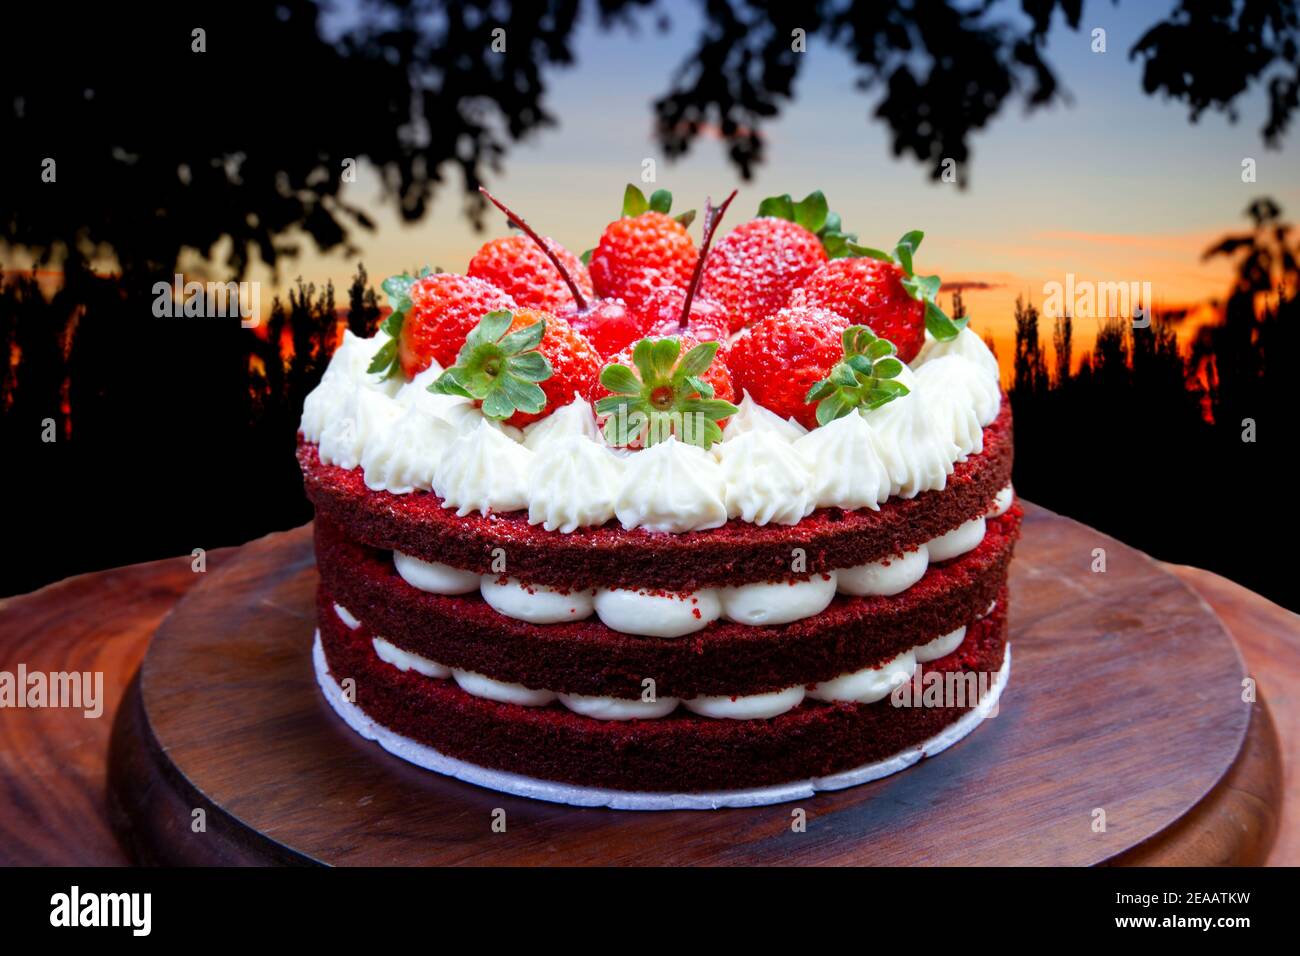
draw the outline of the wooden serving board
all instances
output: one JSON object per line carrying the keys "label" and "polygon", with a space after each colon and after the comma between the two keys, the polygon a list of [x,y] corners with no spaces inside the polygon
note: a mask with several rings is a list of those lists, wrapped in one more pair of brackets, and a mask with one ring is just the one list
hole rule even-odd
{"label": "wooden serving board", "polygon": [[[1011,580],[1012,675],[998,714],[953,748],[890,778],[790,804],[720,811],[636,812],[561,807],[485,790],[413,767],[353,733],[332,712],[316,688],[311,661],[316,576],[309,527],[252,542],[185,596],[159,629],[117,716],[110,751],[110,812],[121,839],[144,861],[173,863],[314,862],[337,864],[1093,864],[1105,862],[1260,862],[1272,839],[1281,789],[1276,740],[1263,705],[1243,702],[1244,664],[1229,634],[1198,596],[1154,560],[1081,524],[1029,505]],[[1094,571],[1098,549],[1105,549],[1105,571]],[[802,832],[793,825],[800,810],[807,820]]]}

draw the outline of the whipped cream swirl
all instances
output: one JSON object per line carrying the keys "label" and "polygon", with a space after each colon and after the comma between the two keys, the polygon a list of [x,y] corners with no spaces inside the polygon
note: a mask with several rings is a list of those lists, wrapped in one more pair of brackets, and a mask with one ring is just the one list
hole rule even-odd
{"label": "whipped cream swirl", "polygon": [[944,489],[956,462],[983,450],[983,431],[997,416],[1002,399],[996,360],[978,335],[965,328],[955,339],[941,343],[928,336],[921,353],[899,377],[910,393],[872,411],[852,413],[811,431],[758,405],[746,392],[718,442],[708,452],[673,438],[635,453],[606,447],[588,402],[575,394],[573,401],[523,430],[486,418],[472,400],[427,391],[442,370],[435,363],[408,382],[370,375],[366,370],[387,335],[364,339],[346,332],[319,384],[304,402],[301,433],[317,445],[321,462],[348,469],[361,467],[369,489],[400,494],[431,490],[460,515],[527,510],[529,522],[564,534],[617,519],[624,527],[677,533],[720,526],[730,518],[756,524],[794,525],[815,508],[876,509],[891,496],[912,497],[924,491]]}

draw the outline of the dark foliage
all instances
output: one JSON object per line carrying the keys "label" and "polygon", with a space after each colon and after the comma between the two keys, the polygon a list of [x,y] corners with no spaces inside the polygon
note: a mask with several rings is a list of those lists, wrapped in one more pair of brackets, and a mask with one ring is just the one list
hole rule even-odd
{"label": "dark foliage", "polygon": [[[359,334],[372,332],[381,314],[374,287],[362,269],[349,289],[347,316],[336,314],[333,289],[299,283],[268,311],[261,334],[228,320],[157,318],[151,287],[189,256],[239,277],[256,258],[278,268],[304,238],[324,250],[349,250],[351,234],[371,220],[340,197],[345,163],[356,159],[379,170],[389,198],[411,221],[425,215],[436,188],[456,180],[471,218],[483,211],[477,186],[498,167],[513,143],[553,121],[543,107],[547,72],[570,62],[579,0],[508,4],[484,0],[370,0],[344,7],[334,35],[323,37],[321,6],[307,0],[93,7],[66,14],[30,3],[5,10],[6,52],[0,59],[0,248],[27,250],[63,273],[53,290],[28,275],[8,275],[0,295],[0,442],[9,537],[26,559],[8,567],[0,592],[17,592],[72,572],[234,543],[309,517],[292,455],[300,408],[346,324]],[[1251,235],[1226,239],[1217,252],[1241,257],[1241,283],[1225,304],[1225,321],[1199,335],[1185,365],[1167,325],[1143,332],[1109,328],[1075,375],[1060,353],[1053,381],[1031,305],[1018,308],[1015,394],[1021,447],[1019,480],[1025,493],[1167,556],[1224,570],[1287,601],[1280,563],[1257,561],[1241,535],[1283,529],[1261,494],[1225,518],[1217,509],[1247,476],[1285,473],[1278,457],[1294,431],[1278,368],[1296,343],[1295,260],[1275,211],[1261,204]],[[1062,96],[1042,45],[1054,20],[1078,28],[1081,0],[1021,0],[1022,17],[959,0],[811,0],[798,6],[751,0],[705,0],[703,33],[654,105],[661,143],[678,156],[700,135],[719,132],[733,164],[746,176],[762,156],[762,125],[785,108],[804,60],[791,48],[793,29],[806,30],[808,44],[847,49],[875,116],[890,125],[895,154],[912,156],[933,174],[946,156],[967,176],[970,135],[1014,101],[1034,107]],[[1206,109],[1227,109],[1253,83],[1267,83],[1272,106],[1266,137],[1276,141],[1296,108],[1296,28],[1292,4],[1243,0],[1186,5],[1139,42],[1147,90],[1179,98],[1197,116]],[[643,13],[664,18],[674,5],[652,0],[597,0],[593,7],[604,26],[637,26]],[[96,276],[87,263],[111,253],[121,274]],[[1240,442],[1241,420],[1258,422],[1259,443]],[[1058,353],[1069,350],[1069,324],[1053,330]],[[41,179],[45,159],[56,161],[54,183]],[[504,51],[491,46],[495,27],[506,30]],[[195,52],[194,29],[203,28],[206,52]]]}
{"label": "dark foliage", "polygon": [[[466,212],[477,221],[485,206],[476,189],[499,165],[513,142],[554,121],[543,106],[548,71],[570,63],[580,0],[508,4],[487,0],[373,0],[341,6],[325,32],[321,7],[311,0],[279,0],[273,3],[197,3],[139,6],[87,5],[59,29],[47,4],[12,5],[5,13],[5,34],[17,39],[0,59],[0,174],[9,186],[0,196],[0,241],[77,265],[97,251],[110,251],[128,275],[170,272],[184,252],[215,261],[239,276],[256,257],[275,267],[305,236],[322,249],[349,249],[352,230],[372,225],[366,211],[344,202],[340,186],[349,161],[378,168],[388,197],[410,221],[424,216],[436,187],[458,178]],[[670,156],[682,155],[701,134],[718,135],[742,176],[763,158],[763,124],[785,109],[806,56],[794,49],[798,30],[807,49],[838,47],[850,55],[873,116],[889,124],[894,154],[911,156],[936,178],[951,158],[960,183],[970,175],[970,138],[1014,100],[1034,109],[1063,95],[1042,48],[1053,23],[1079,28],[1082,0],[1021,0],[1019,17],[1011,6],[939,0],[901,4],[864,0],[811,0],[798,4],[753,0],[702,0],[704,29],[675,72],[647,79],[648,88],[667,81],[669,90],[653,102],[659,140]],[[1145,61],[1145,89],[1186,101],[1194,118],[1206,109],[1227,110],[1252,83],[1267,83],[1272,108],[1265,136],[1276,142],[1297,105],[1295,4],[1278,0],[1180,5],[1169,20],[1155,24],[1132,52]],[[603,26],[635,26],[644,10],[664,19],[680,9],[668,0],[596,0],[594,10]],[[54,183],[40,179],[47,158],[56,161]],[[196,52],[195,29],[203,29],[204,52]]]}
{"label": "dark foliage", "polygon": [[1072,347],[1072,320],[1062,316],[1054,327],[1055,374],[1051,376],[1039,343],[1038,316],[1033,307],[1018,304],[1014,377],[1011,396],[1016,419],[1016,486],[1027,498],[1067,514],[1164,559],[1213,569],[1290,607],[1300,607],[1300,599],[1275,548],[1300,530],[1300,514],[1277,483],[1291,473],[1300,427],[1281,367],[1300,345],[1297,251],[1274,203],[1260,199],[1247,211],[1255,227],[1247,234],[1225,237],[1206,254],[1235,256],[1238,276],[1217,322],[1198,328],[1187,350],[1180,350],[1172,319],[1155,318],[1147,329],[1117,318],[1102,324],[1093,348],[1072,374],[1067,356]]}

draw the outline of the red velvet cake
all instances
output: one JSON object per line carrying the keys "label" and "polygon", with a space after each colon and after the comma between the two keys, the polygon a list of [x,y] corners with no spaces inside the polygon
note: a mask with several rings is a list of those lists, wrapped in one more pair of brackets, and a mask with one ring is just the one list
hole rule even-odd
{"label": "red velvet cake", "polygon": [[464,275],[396,276],[383,283],[394,311],[371,340],[346,335],[304,408],[298,457],[316,516],[319,632],[314,655],[323,692],[349,725],[410,761],[482,785],[546,799],[621,807],[705,807],[761,803],[870,780],[951,745],[991,711],[1009,673],[1006,578],[1021,519],[1011,488],[1012,424],[993,356],[962,319],[949,319],[934,301],[940,280],[912,271],[921,233],[907,233],[890,254],[856,244],[816,192],[800,202],[775,196],[709,251],[723,206],[706,206],[699,250],[662,190],[647,198],[629,186],[622,216],[607,227],[586,265],[506,211],[526,235],[487,243]]}

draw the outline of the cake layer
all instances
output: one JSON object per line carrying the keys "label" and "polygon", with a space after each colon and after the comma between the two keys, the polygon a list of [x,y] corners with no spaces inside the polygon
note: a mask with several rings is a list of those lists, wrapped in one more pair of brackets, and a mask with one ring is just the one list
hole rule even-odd
{"label": "cake layer", "polygon": [[997,418],[984,430],[984,450],[956,464],[943,491],[926,491],[911,499],[891,498],[878,511],[820,508],[795,525],[756,525],[734,520],[714,529],[673,534],[624,529],[614,522],[561,535],[530,524],[524,512],[458,515],[442,507],[442,499],[432,492],[398,495],[367,489],[361,470],[321,464],[315,444],[301,443],[297,455],[318,517],[342,528],[347,536],[363,543],[486,575],[504,558],[511,578],[558,588],[622,587],[691,591],[706,587],[779,580],[865,564],[906,552],[988,511],[1012,477],[1012,430],[1010,404],[1004,401]]}
{"label": "cake layer", "polygon": [[633,636],[611,630],[596,619],[539,625],[502,616],[477,594],[444,597],[415,589],[397,574],[387,553],[350,541],[342,530],[319,518],[316,524],[316,551],[321,577],[320,616],[334,618],[334,602],[396,647],[446,666],[481,673],[498,680],[569,693],[635,699],[641,695],[643,679],[654,679],[659,696],[687,698],[702,695],[761,693],[829,679],[876,664],[980,618],[1003,589],[1021,518],[1020,508],[1014,506],[1005,516],[990,519],[980,546],[956,559],[932,565],[919,583],[892,597],[836,597],[824,612],[790,624],[758,627],[718,620],[695,634],[672,638]]}
{"label": "cake layer", "polygon": [[[320,613],[321,642],[334,680],[354,680],[357,705],[379,724],[454,757],[487,767],[570,783],[644,791],[683,791],[757,786],[826,775],[890,756],[938,733],[976,703],[971,691],[983,676],[987,686],[1002,664],[1006,637],[1005,594],[993,612],[970,627],[962,644],[951,654],[920,667],[912,682],[911,706],[896,706],[889,698],[870,704],[805,702],[787,713],[765,720],[717,720],[678,711],[659,720],[601,721],[556,706],[532,707],[502,703],[470,695],[453,682],[398,669],[378,658],[365,628],[351,630],[334,613]],[[937,674],[940,689],[946,682],[951,692],[934,700],[924,691]]]}

